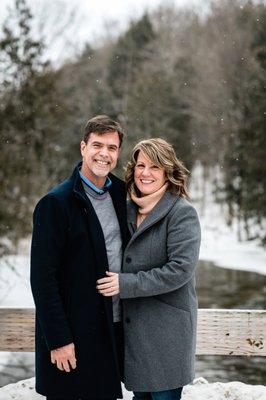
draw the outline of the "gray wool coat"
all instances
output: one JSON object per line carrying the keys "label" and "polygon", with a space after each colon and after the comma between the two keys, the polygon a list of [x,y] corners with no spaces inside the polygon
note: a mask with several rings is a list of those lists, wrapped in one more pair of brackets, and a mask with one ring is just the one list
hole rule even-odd
{"label": "gray wool coat", "polygon": [[128,221],[132,236],[125,250],[122,271],[119,275],[120,295],[123,300],[123,319],[125,338],[125,385],[128,390],[150,392],[168,390],[183,386],[191,382],[194,377],[194,367],[196,340],[197,300],[195,289],[195,270],[198,259],[200,243],[200,227],[197,213],[189,202],[167,191],[139,227],[136,229],[137,206],[130,200],[128,204]]}

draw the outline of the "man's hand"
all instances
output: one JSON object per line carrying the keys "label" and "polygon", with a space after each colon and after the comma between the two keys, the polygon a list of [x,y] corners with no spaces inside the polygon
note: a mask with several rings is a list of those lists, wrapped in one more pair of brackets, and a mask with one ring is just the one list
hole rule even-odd
{"label": "man's hand", "polygon": [[96,287],[100,294],[104,296],[113,296],[117,294],[119,294],[119,275],[120,274],[107,271],[106,270],[106,275],[109,277],[102,278],[98,280],[97,281],[97,285]]}
{"label": "man's hand", "polygon": [[67,372],[70,372],[70,365],[72,369],[76,369],[76,361],[74,344],[72,343],[57,349],[51,351],[51,362],[56,365],[59,370]]}

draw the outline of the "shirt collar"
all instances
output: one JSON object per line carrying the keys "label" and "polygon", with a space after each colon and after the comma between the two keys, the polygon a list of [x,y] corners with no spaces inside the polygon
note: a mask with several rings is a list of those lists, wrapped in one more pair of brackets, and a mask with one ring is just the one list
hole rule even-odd
{"label": "shirt collar", "polygon": [[83,182],[88,186],[95,192],[100,195],[101,195],[107,192],[111,186],[112,184],[111,178],[107,177],[104,185],[101,189],[96,186],[85,176],[79,171],[80,176]]}

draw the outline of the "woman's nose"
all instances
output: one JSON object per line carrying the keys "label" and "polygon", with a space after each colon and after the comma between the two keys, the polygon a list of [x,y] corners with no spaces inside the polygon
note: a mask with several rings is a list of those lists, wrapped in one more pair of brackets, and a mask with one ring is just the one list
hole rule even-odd
{"label": "woman's nose", "polygon": [[145,167],[142,171],[142,176],[149,176],[150,174],[150,169],[147,167]]}

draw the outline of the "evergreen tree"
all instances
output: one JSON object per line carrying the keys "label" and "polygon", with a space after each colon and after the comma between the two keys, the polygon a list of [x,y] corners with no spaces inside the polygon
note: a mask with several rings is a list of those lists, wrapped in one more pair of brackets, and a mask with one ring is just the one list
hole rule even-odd
{"label": "evergreen tree", "polygon": [[34,40],[32,36],[32,16],[25,0],[16,0],[13,12],[3,26],[3,33],[0,45],[1,77],[2,81],[0,95],[1,106],[0,111],[1,150],[0,157],[1,168],[0,183],[2,191],[0,202],[0,218],[1,224],[0,235],[15,239],[29,232],[31,228],[31,212],[35,201],[52,183],[58,169],[57,161],[61,148],[57,141],[60,130],[60,123],[64,115],[64,110],[57,95],[56,81],[58,76],[43,59],[43,43],[39,40]]}
{"label": "evergreen tree", "polygon": [[[243,62],[244,56],[239,62],[239,75],[241,79],[236,87],[232,87],[232,95],[235,115],[237,111],[238,118],[234,120],[233,129],[228,138],[228,151],[225,155],[225,198],[233,215],[237,217],[241,229],[242,222],[246,232],[246,237],[250,238],[261,234],[254,230],[254,225],[262,224],[266,216],[266,203],[263,197],[266,188],[265,173],[266,175],[265,158],[266,140],[265,135],[266,125],[265,120],[266,92],[265,57],[266,53],[265,46],[265,32],[262,25],[265,23],[266,9],[264,5],[256,6],[249,2],[239,12],[236,23],[243,32],[250,30],[250,39],[247,44],[247,52],[248,61],[246,66]],[[239,228],[239,239],[241,239],[241,230]],[[266,236],[262,237],[265,242]]]}
{"label": "evergreen tree", "polygon": [[137,76],[141,71],[141,67],[145,61],[149,59],[151,55],[151,49],[150,45],[155,38],[155,35],[148,15],[144,14],[142,18],[136,22],[132,22],[126,33],[120,36],[110,58],[109,63],[107,77],[107,82],[113,95],[114,110],[114,114],[126,114],[128,110],[127,102],[132,83],[133,83]]}

